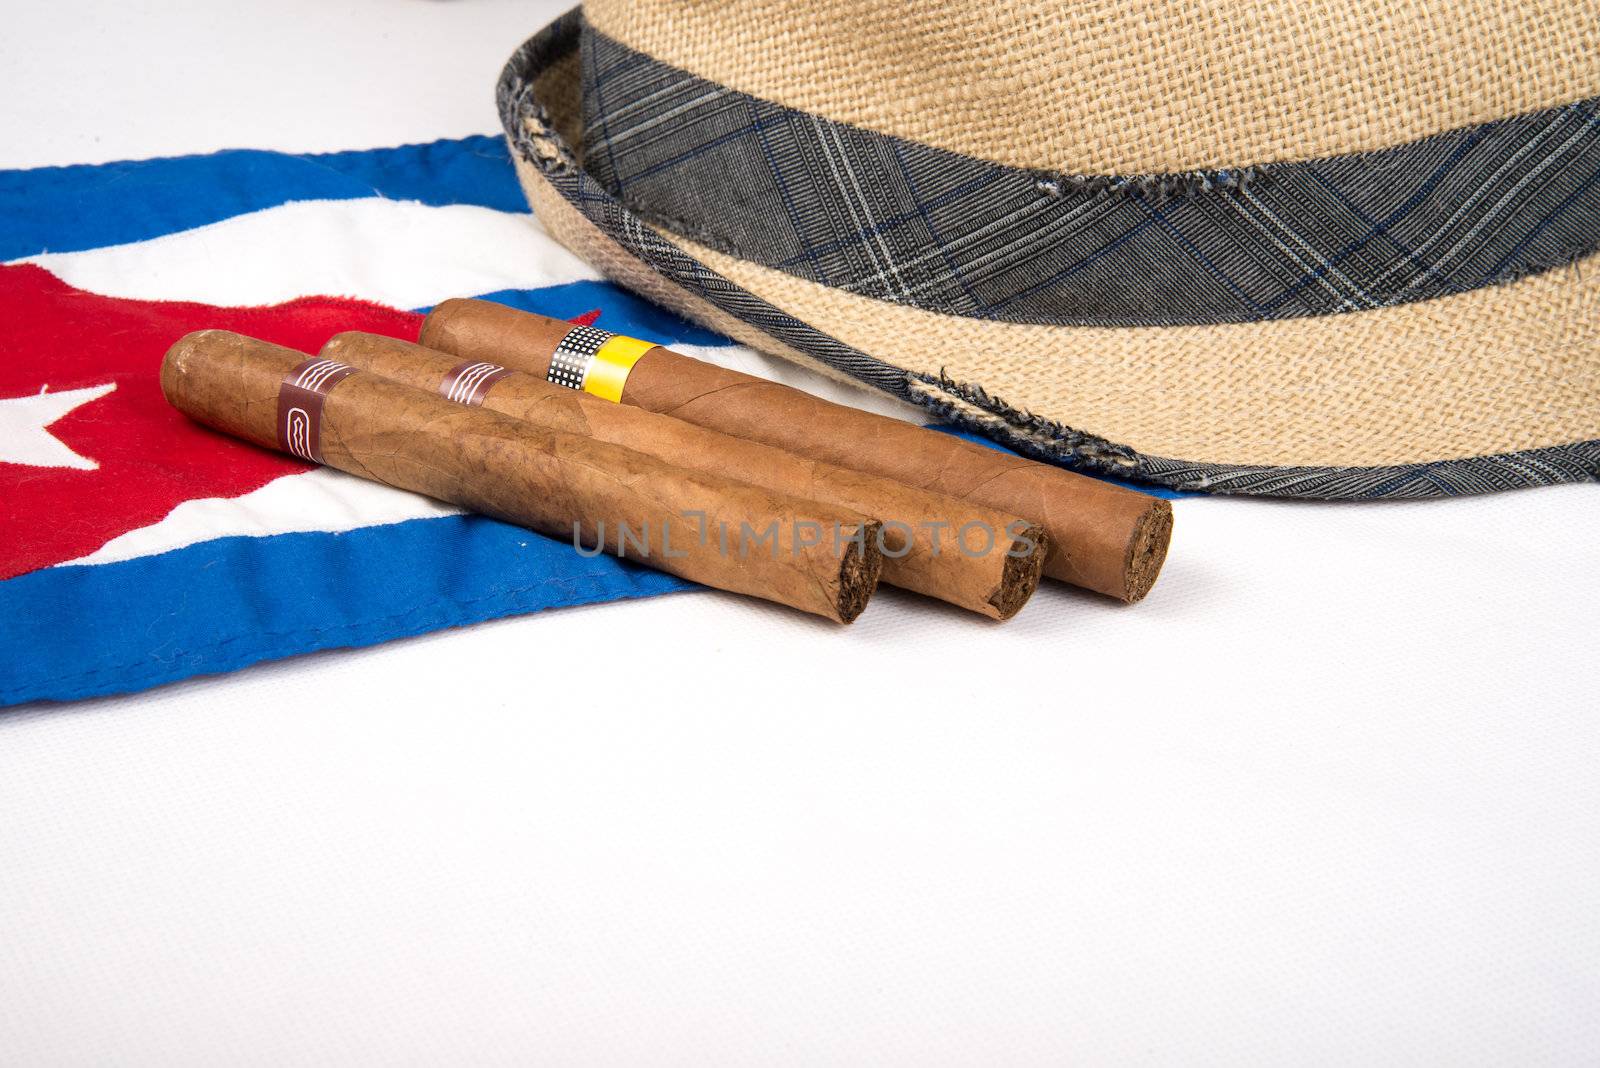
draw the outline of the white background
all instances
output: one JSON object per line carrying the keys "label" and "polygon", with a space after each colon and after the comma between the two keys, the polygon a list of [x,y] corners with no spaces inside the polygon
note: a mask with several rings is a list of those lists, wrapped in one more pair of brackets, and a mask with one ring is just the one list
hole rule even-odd
{"label": "white background", "polygon": [[[359,651],[318,654],[118,699],[0,712],[0,1063],[1121,1064],[1591,1064],[1600,1059],[1600,722],[1596,675],[1600,492],[1587,485],[1431,504],[1320,506],[1239,500],[1181,500],[1169,569],[1149,600],[1132,610],[1051,586],[1013,623],[994,627],[890,589],[848,630],[714,592],[554,612]],[[0,44],[0,167],[95,161],[226,148],[346,149],[495,131],[492,85],[506,55],[559,9],[527,0],[72,3],[8,4]]]}

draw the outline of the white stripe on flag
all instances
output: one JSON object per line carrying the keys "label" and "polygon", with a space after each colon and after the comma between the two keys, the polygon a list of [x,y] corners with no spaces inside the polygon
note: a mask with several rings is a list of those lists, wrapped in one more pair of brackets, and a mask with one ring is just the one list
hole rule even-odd
{"label": "white stripe on flag", "polygon": [[263,536],[299,532],[334,532],[456,514],[460,511],[428,498],[324,467],[307,472],[283,476],[249,493],[233,498],[203,498],[183,502],[157,523],[122,534],[94,552],[68,564],[103,564],[165,552],[217,538],[237,536]]}
{"label": "white stripe on flag", "polygon": [[146,241],[81,252],[46,254],[28,258],[77,287],[117,297],[163,300],[179,299],[227,305],[276,303],[308,295],[354,296],[402,308],[428,306],[450,297],[550,286],[600,278],[596,271],[552,239],[532,216],[463,205],[439,207],[374,198],[291,203]]}

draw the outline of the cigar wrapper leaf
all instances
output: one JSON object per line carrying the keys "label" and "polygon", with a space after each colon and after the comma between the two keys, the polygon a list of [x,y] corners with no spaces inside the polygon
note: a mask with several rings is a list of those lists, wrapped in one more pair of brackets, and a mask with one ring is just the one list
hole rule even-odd
{"label": "cigar wrapper leaf", "polygon": [[[299,403],[302,393],[284,385],[293,372],[299,380],[312,358],[293,350],[225,331],[199,331],[177,341],[164,358],[160,381],[170,404],[206,425],[266,447],[293,452],[356,475],[423,494],[560,538],[574,538],[708,586],[767,599],[841,622],[850,622],[864,609],[881,569],[877,522],[853,512],[683,469],[609,443],[541,428],[363,372],[340,373],[315,403]],[[754,532],[777,531],[769,542],[740,543],[741,523]]]}
{"label": "cigar wrapper leaf", "polygon": [[[713,365],[655,345],[632,358],[618,399],[622,402],[835,465],[855,469],[1023,517],[1043,528],[1052,543],[1044,574],[1131,603],[1143,598],[1157,579],[1166,555],[1173,525],[1170,503],[1089,477],[991,449],[891,418],[832,403],[783,385]],[[435,307],[424,322],[420,343],[463,359],[484,360],[558,382],[571,355],[572,324],[478,300],[451,299]]]}
{"label": "cigar wrapper leaf", "polygon": [[323,347],[320,355],[468,405],[476,405],[559,432],[579,434],[631,448],[662,461],[876,517],[884,522],[882,581],[940,599],[995,619],[1009,619],[1022,607],[1037,587],[1049,546],[1042,530],[1018,516],[910,487],[896,481],[815,460],[552,383],[484,361],[468,361],[397,339],[359,332],[338,334]]}

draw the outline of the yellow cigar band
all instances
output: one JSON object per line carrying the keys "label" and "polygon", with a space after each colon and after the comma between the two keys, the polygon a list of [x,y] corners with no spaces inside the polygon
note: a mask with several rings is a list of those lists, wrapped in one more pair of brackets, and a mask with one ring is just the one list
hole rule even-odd
{"label": "yellow cigar band", "polygon": [[628,375],[639,359],[657,344],[623,336],[613,336],[603,344],[591,359],[583,380],[583,391],[614,402],[620,402]]}

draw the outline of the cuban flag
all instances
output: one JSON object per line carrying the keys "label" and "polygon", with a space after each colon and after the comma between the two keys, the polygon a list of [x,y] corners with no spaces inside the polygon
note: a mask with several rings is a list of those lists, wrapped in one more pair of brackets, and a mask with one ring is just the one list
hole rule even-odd
{"label": "cuban flag", "polygon": [[472,137],[415,146],[317,156],[240,150],[187,158],[0,172],[0,314],[8,325],[0,344],[0,704],[125,692],[321,648],[358,645],[540,609],[666,593],[690,586],[674,577],[605,556],[584,559],[569,544],[245,444],[199,427],[168,406],[158,388],[158,365],[169,344],[193,328],[224,327],[311,352],[340,329],[360,329],[415,340],[426,307],[450,295],[479,295],[550,315],[588,320],[751,369],[760,358],[614,287],[545,234],[527,210],[502,143],[493,137]]}
{"label": "cuban flag", "polygon": [[528,211],[502,141],[476,136],[393,148],[309,155],[247,150],[119,163],[0,171],[0,434],[0,705],[127,692],[319,649],[362,645],[536,610],[682,591],[693,585],[634,563],[578,554],[570,544],[243,443],[200,427],[167,405],[158,385],[159,363],[170,344],[190,330],[223,327],[313,353],[334,333],[357,328],[415,341],[426,309],[448,296],[476,296],[653,340],[691,354],[892,415],[909,410],[757,354],[619,289],[551,238]]}

